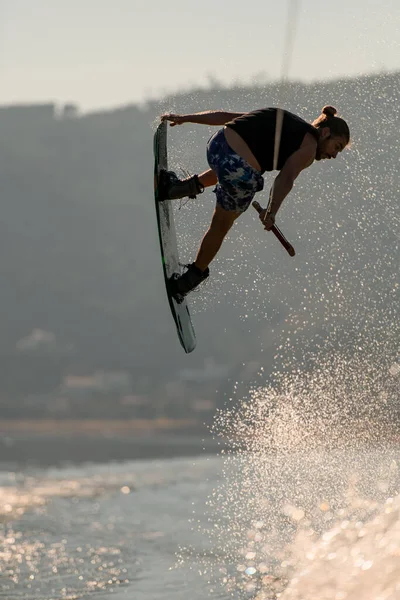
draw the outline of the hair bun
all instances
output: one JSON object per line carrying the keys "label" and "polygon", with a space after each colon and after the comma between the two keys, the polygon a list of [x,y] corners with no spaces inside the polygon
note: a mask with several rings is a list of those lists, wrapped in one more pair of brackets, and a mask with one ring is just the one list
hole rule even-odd
{"label": "hair bun", "polygon": [[322,110],[322,114],[324,114],[328,116],[329,117],[333,117],[337,114],[337,110],[333,106],[327,105],[325,106],[324,106]]}

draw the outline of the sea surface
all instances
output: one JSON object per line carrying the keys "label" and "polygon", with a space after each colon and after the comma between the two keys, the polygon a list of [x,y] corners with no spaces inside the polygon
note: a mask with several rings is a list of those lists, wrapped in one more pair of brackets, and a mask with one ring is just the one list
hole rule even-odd
{"label": "sea surface", "polygon": [[356,446],[352,448],[284,454],[269,452],[231,452],[225,449],[213,454],[201,450],[197,456],[154,458],[51,466],[50,458],[45,464],[18,465],[4,464],[0,476],[0,597],[9,600],[101,599],[106,600],[202,600],[206,598],[268,600],[276,598],[304,600],[389,600],[400,598],[400,510],[398,462],[400,451],[396,446]]}

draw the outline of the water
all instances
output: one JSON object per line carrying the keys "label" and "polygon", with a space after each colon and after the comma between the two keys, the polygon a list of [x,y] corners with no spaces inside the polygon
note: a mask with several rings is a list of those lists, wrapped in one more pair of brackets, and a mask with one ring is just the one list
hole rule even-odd
{"label": "water", "polygon": [[268,451],[262,453],[247,449],[218,456],[148,460],[96,465],[88,464],[59,468],[31,468],[24,471],[5,471],[0,474],[0,564],[1,574],[0,597],[9,600],[104,599],[199,600],[204,598],[265,600],[270,599],[384,600],[400,598],[400,508],[398,466],[400,450],[394,443],[355,444],[351,447],[292,449],[291,455]]}
{"label": "water", "polygon": [[201,457],[194,463],[193,459],[171,459],[163,461],[141,461],[109,465],[91,465],[58,469],[34,470],[27,473],[2,473],[1,478],[1,497],[2,515],[0,552],[2,573],[1,596],[8,599],[25,598],[42,600],[60,598],[90,598],[95,594],[104,598],[186,598],[188,584],[193,585],[194,598],[204,597],[205,583],[198,574],[172,569],[177,561],[175,555],[179,545],[194,541],[202,551],[208,545],[201,535],[194,536],[188,522],[195,505],[205,499],[215,482],[218,472],[218,460]]}

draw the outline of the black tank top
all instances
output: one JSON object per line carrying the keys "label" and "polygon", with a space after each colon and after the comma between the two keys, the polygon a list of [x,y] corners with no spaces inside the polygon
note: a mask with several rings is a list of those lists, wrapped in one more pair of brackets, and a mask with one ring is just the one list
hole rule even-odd
{"label": "black tank top", "polygon": [[[277,112],[277,108],[265,108],[247,113],[227,123],[226,126],[236,131],[247,144],[260,165],[262,172],[273,170],[275,131]],[[289,156],[299,149],[306,133],[310,133],[318,140],[318,135],[317,130],[312,125],[296,115],[287,111],[283,111],[283,122],[281,134],[277,167],[278,171],[282,168]]]}

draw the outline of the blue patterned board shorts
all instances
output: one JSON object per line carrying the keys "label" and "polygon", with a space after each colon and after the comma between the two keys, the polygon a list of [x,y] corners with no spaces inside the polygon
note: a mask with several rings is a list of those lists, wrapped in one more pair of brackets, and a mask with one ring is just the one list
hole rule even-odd
{"label": "blue patterned board shorts", "polygon": [[223,209],[241,213],[247,210],[256,192],[262,190],[264,185],[264,179],[260,172],[256,170],[246,162],[243,158],[236,154],[228,144],[225,137],[223,128],[210,138],[207,147],[207,159],[210,166],[218,176],[218,183],[213,191],[216,194],[217,202]]}

